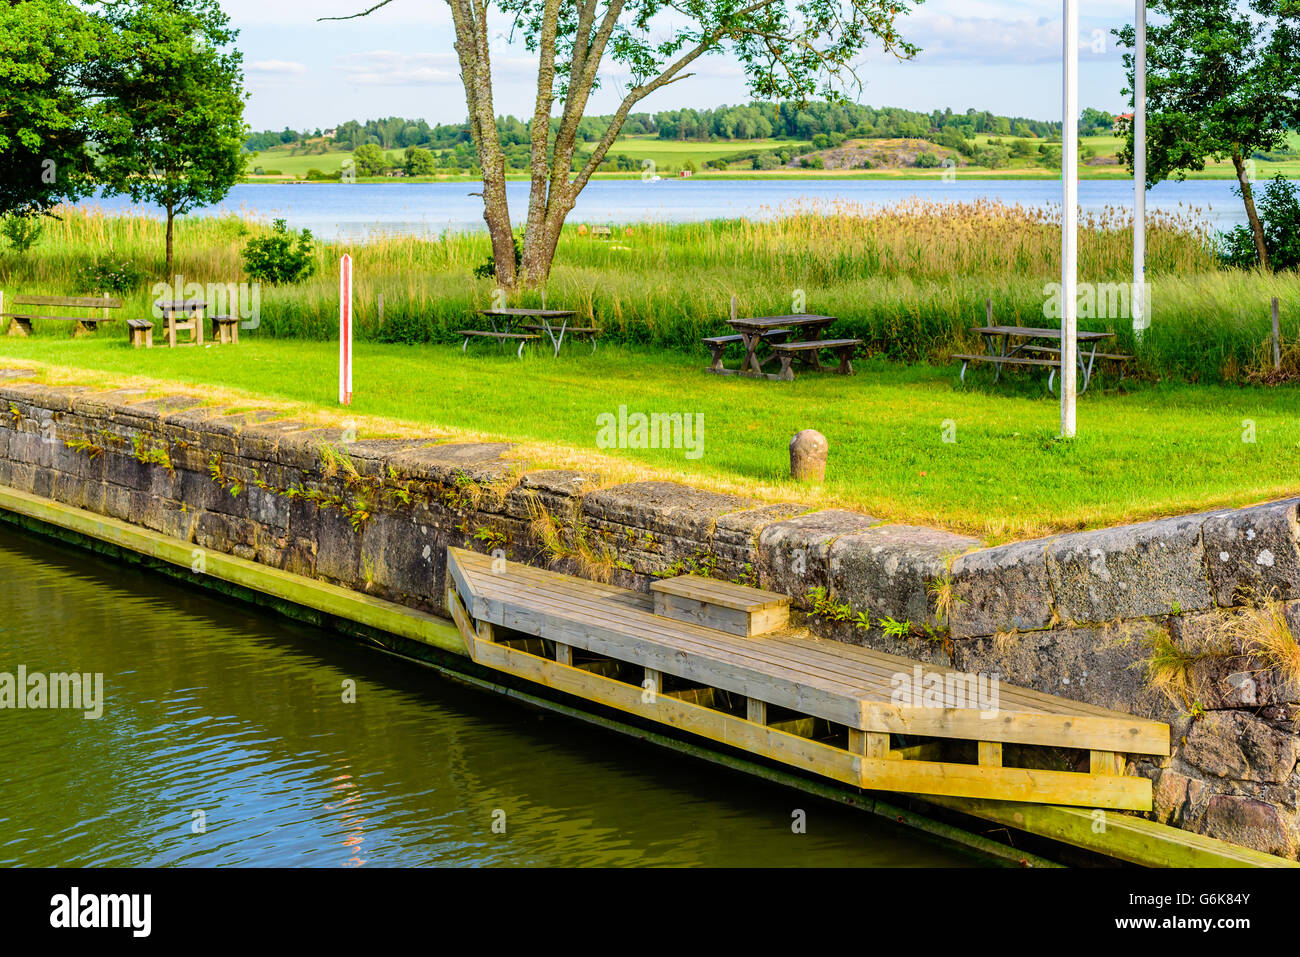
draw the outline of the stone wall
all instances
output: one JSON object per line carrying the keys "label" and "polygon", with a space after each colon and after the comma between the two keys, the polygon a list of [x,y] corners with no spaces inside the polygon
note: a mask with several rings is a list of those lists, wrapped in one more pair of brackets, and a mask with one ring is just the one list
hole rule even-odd
{"label": "stone wall", "polygon": [[[1300,688],[1275,666],[1292,634],[1300,634],[1300,538],[1296,500],[987,548],[974,539],[926,528],[889,524],[855,512],[776,505],[657,481],[607,486],[593,473],[528,468],[507,445],[367,438],[284,420],[272,411],[231,411],[189,394],[148,399],[143,393],[38,385],[6,371],[0,386],[0,483],[218,550],[441,613],[447,546],[505,550],[509,558],[645,590],[656,577],[692,571],[784,591],[800,600],[811,628],[826,637],[947,664],[1051,693],[1166,721],[1173,727],[1173,757],[1130,763],[1129,772],[1153,778],[1157,819],[1287,857],[1299,849]],[[1272,652],[1250,637],[1255,633],[1281,636]]]}

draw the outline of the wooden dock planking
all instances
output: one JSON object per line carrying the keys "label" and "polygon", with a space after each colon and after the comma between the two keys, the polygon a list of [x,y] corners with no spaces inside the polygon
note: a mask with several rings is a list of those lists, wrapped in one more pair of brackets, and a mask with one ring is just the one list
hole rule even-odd
{"label": "wooden dock planking", "polygon": [[[1168,728],[1161,724],[1001,684],[997,711],[990,716],[976,709],[949,707],[902,707],[891,703],[894,675],[911,673],[917,661],[855,648],[803,637],[787,631],[759,640],[738,638],[709,628],[674,621],[670,624],[652,613],[652,599],[623,589],[509,563],[505,572],[492,573],[488,556],[452,549],[451,574],[462,593],[469,596],[469,615],[609,657],[628,660],[648,668],[865,731],[1069,747],[1101,751],[1168,754]],[[923,674],[958,675],[950,670],[921,665]]]}

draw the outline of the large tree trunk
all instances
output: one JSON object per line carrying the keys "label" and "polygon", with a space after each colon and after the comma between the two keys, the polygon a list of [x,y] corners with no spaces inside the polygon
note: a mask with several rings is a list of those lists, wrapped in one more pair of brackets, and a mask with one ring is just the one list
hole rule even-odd
{"label": "large tree trunk", "polygon": [[1247,173],[1244,159],[1239,151],[1234,151],[1232,157],[1251,229],[1253,233],[1261,267],[1267,270],[1269,266],[1269,260],[1262,223],[1259,217],[1255,206],[1252,187]]}
{"label": "large tree trunk", "polygon": [[484,218],[488,228],[492,246],[496,280],[504,287],[511,287],[516,281],[515,249],[506,193],[505,162],[494,114],[487,26],[487,4],[481,0],[448,0],[457,37],[454,45],[458,55],[466,98],[470,129],[482,170],[483,180]]}

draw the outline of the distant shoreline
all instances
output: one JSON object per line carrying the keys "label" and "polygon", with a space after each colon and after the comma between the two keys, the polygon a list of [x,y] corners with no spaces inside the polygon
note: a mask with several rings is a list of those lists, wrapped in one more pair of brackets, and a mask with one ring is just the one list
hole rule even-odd
{"label": "distant shoreline", "polygon": [[[783,171],[754,171],[698,172],[687,178],[664,176],[660,183],[675,183],[697,181],[737,181],[760,180],[794,181],[809,180],[870,180],[904,182],[943,182],[942,171],[845,171],[825,170]],[[973,170],[958,173],[956,180],[1037,181],[1061,180],[1061,173],[1049,171],[1003,171]],[[462,175],[458,176],[379,177],[357,177],[356,184],[391,185],[445,183],[481,183],[481,177]],[[240,181],[242,185],[339,185],[337,180],[305,180],[282,176],[249,176]],[[1099,170],[1081,169],[1079,177],[1082,181],[1131,180],[1133,175],[1126,170],[1107,167]],[[1213,180],[1234,181],[1236,177],[1231,170],[1207,170],[1187,173],[1188,180]],[[634,181],[643,178],[639,172],[625,173],[596,173],[591,181]],[[528,182],[528,173],[506,175],[507,181]],[[1258,172],[1258,180],[1272,179],[1272,175],[1266,168]],[[1277,173],[1287,174],[1287,170],[1278,169]]]}

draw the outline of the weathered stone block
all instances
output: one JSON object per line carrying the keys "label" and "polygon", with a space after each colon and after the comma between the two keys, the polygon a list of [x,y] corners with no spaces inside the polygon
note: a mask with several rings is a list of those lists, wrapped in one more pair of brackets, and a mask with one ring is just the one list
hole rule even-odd
{"label": "weathered stone block", "polygon": [[1236,844],[1284,857],[1294,857],[1296,853],[1296,822],[1294,813],[1286,816],[1279,807],[1243,796],[1223,794],[1216,794],[1210,798],[1200,829],[1202,833]]}
{"label": "weathered stone block", "polygon": [[319,510],[315,523],[316,558],[315,567],[318,576],[341,582],[360,583],[363,579],[361,556],[361,537],[342,513],[332,510]]}
{"label": "weathered stone block", "polygon": [[1076,623],[1102,622],[1120,618],[1147,617],[1207,609],[1211,604],[1200,532],[1205,515],[1194,515],[1095,531],[1065,535],[1050,541],[1047,550],[1047,568],[1056,605],[1064,621]]}
{"label": "weathered stone block", "polygon": [[1069,627],[956,642],[954,666],[972,673],[997,674],[1008,683],[1168,722],[1180,711],[1161,694],[1147,687],[1141,665],[1148,653],[1143,641],[1150,624],[1138,621],[1115,626]]}
{"label": "weathered stone block", "polygon": [[1052,623],[1053,603],[1046,558],[1049,539],[1010,544],[968,553],[958,557],[951,568],[954,600],[951,616],[951,630],[954,637],[983,636],[1013,630],[1025,631],[1046,628]]}
{"label": "weathered stone block", "polygon": [[1265,598],[1290,599],[1300,597],[1300,527],[1297,523],[1297,510],[1300,499],[1291,499],[1258,506],[1214,514],[1205,520],[1202,531],[1211,589],[1216,603],[1224,607]]}
{"label": "weathered stone block", "polygon": [[362,566],[368,581],[399,594],[426,599],[438,598],[434,585],[445,567],[446,546],[427,524],[422,527],[409,516],[384,512],[376,514],[365,526],[362,532]]}
{"label": "weathered stone block", "polygon": [[916,624],[936,623],[930,586],[945,575],[948,561],[979,544],[975,539],[927,528],[903,525],[884,525],[862,532],[839,536],[829,547],[829,588],[839,601],[846,602],[857,612],[870,611],[873,618],[887,617]]}
{"label": "weathered stone block", "polygon": [[502,459],[514,446],[508,443],[451,443],[399,450],[388,457],[388,462],[401,477],[421,481],[430,481],[441,485],[454,486],[458,480],[466,479],[477,482],[491,482],[503,479],[519,468],[519,463]]}
{"label": "weathered stone block", "polygon": [[761,587],[802,599],[813,587],[829,587],[829,556],[831,545],[842,536],[865,531],[878,524],[878,520],[864,514],[842,510],[826,510],[797,516],[768,525],[759,532],[759,579]]}
{"label": "weathered stone block", "polygon": [[747,576],[756,582],[760,562],[758,541],[761,531],[772,524],[791,518],[806,511],[806,507],[792,503],[781,503],[731,512],[718,516],[713,529],[712,548],[727,578]]}
{"label": "weathered stone block", "polygon": [[289,501],[282,496],[250,485],[247,490],[246,514],[248,518],[263,525],[274,533],[281,534],[287,531],[289,519]]}
{"label": "weathered stone block", "polygon": [[1287,781],[1295,771],[1300,755],[1300,738],[1280,732],[1263,720],[1243,711],[1209,711],[1193,724],[1181,752],[1184,761],[1213,777],[1255,782],[1280,783]]}
{"label": "weathered stone block", "polygon": [[593,472],[570,470],[540,470],[526,473],[505,497],[504,510],[506,515],[522,521],[532,519],[536,509],[541,508],[563,525],[571,525],[579,512],[582,496],[598,485],[599,476]]}

